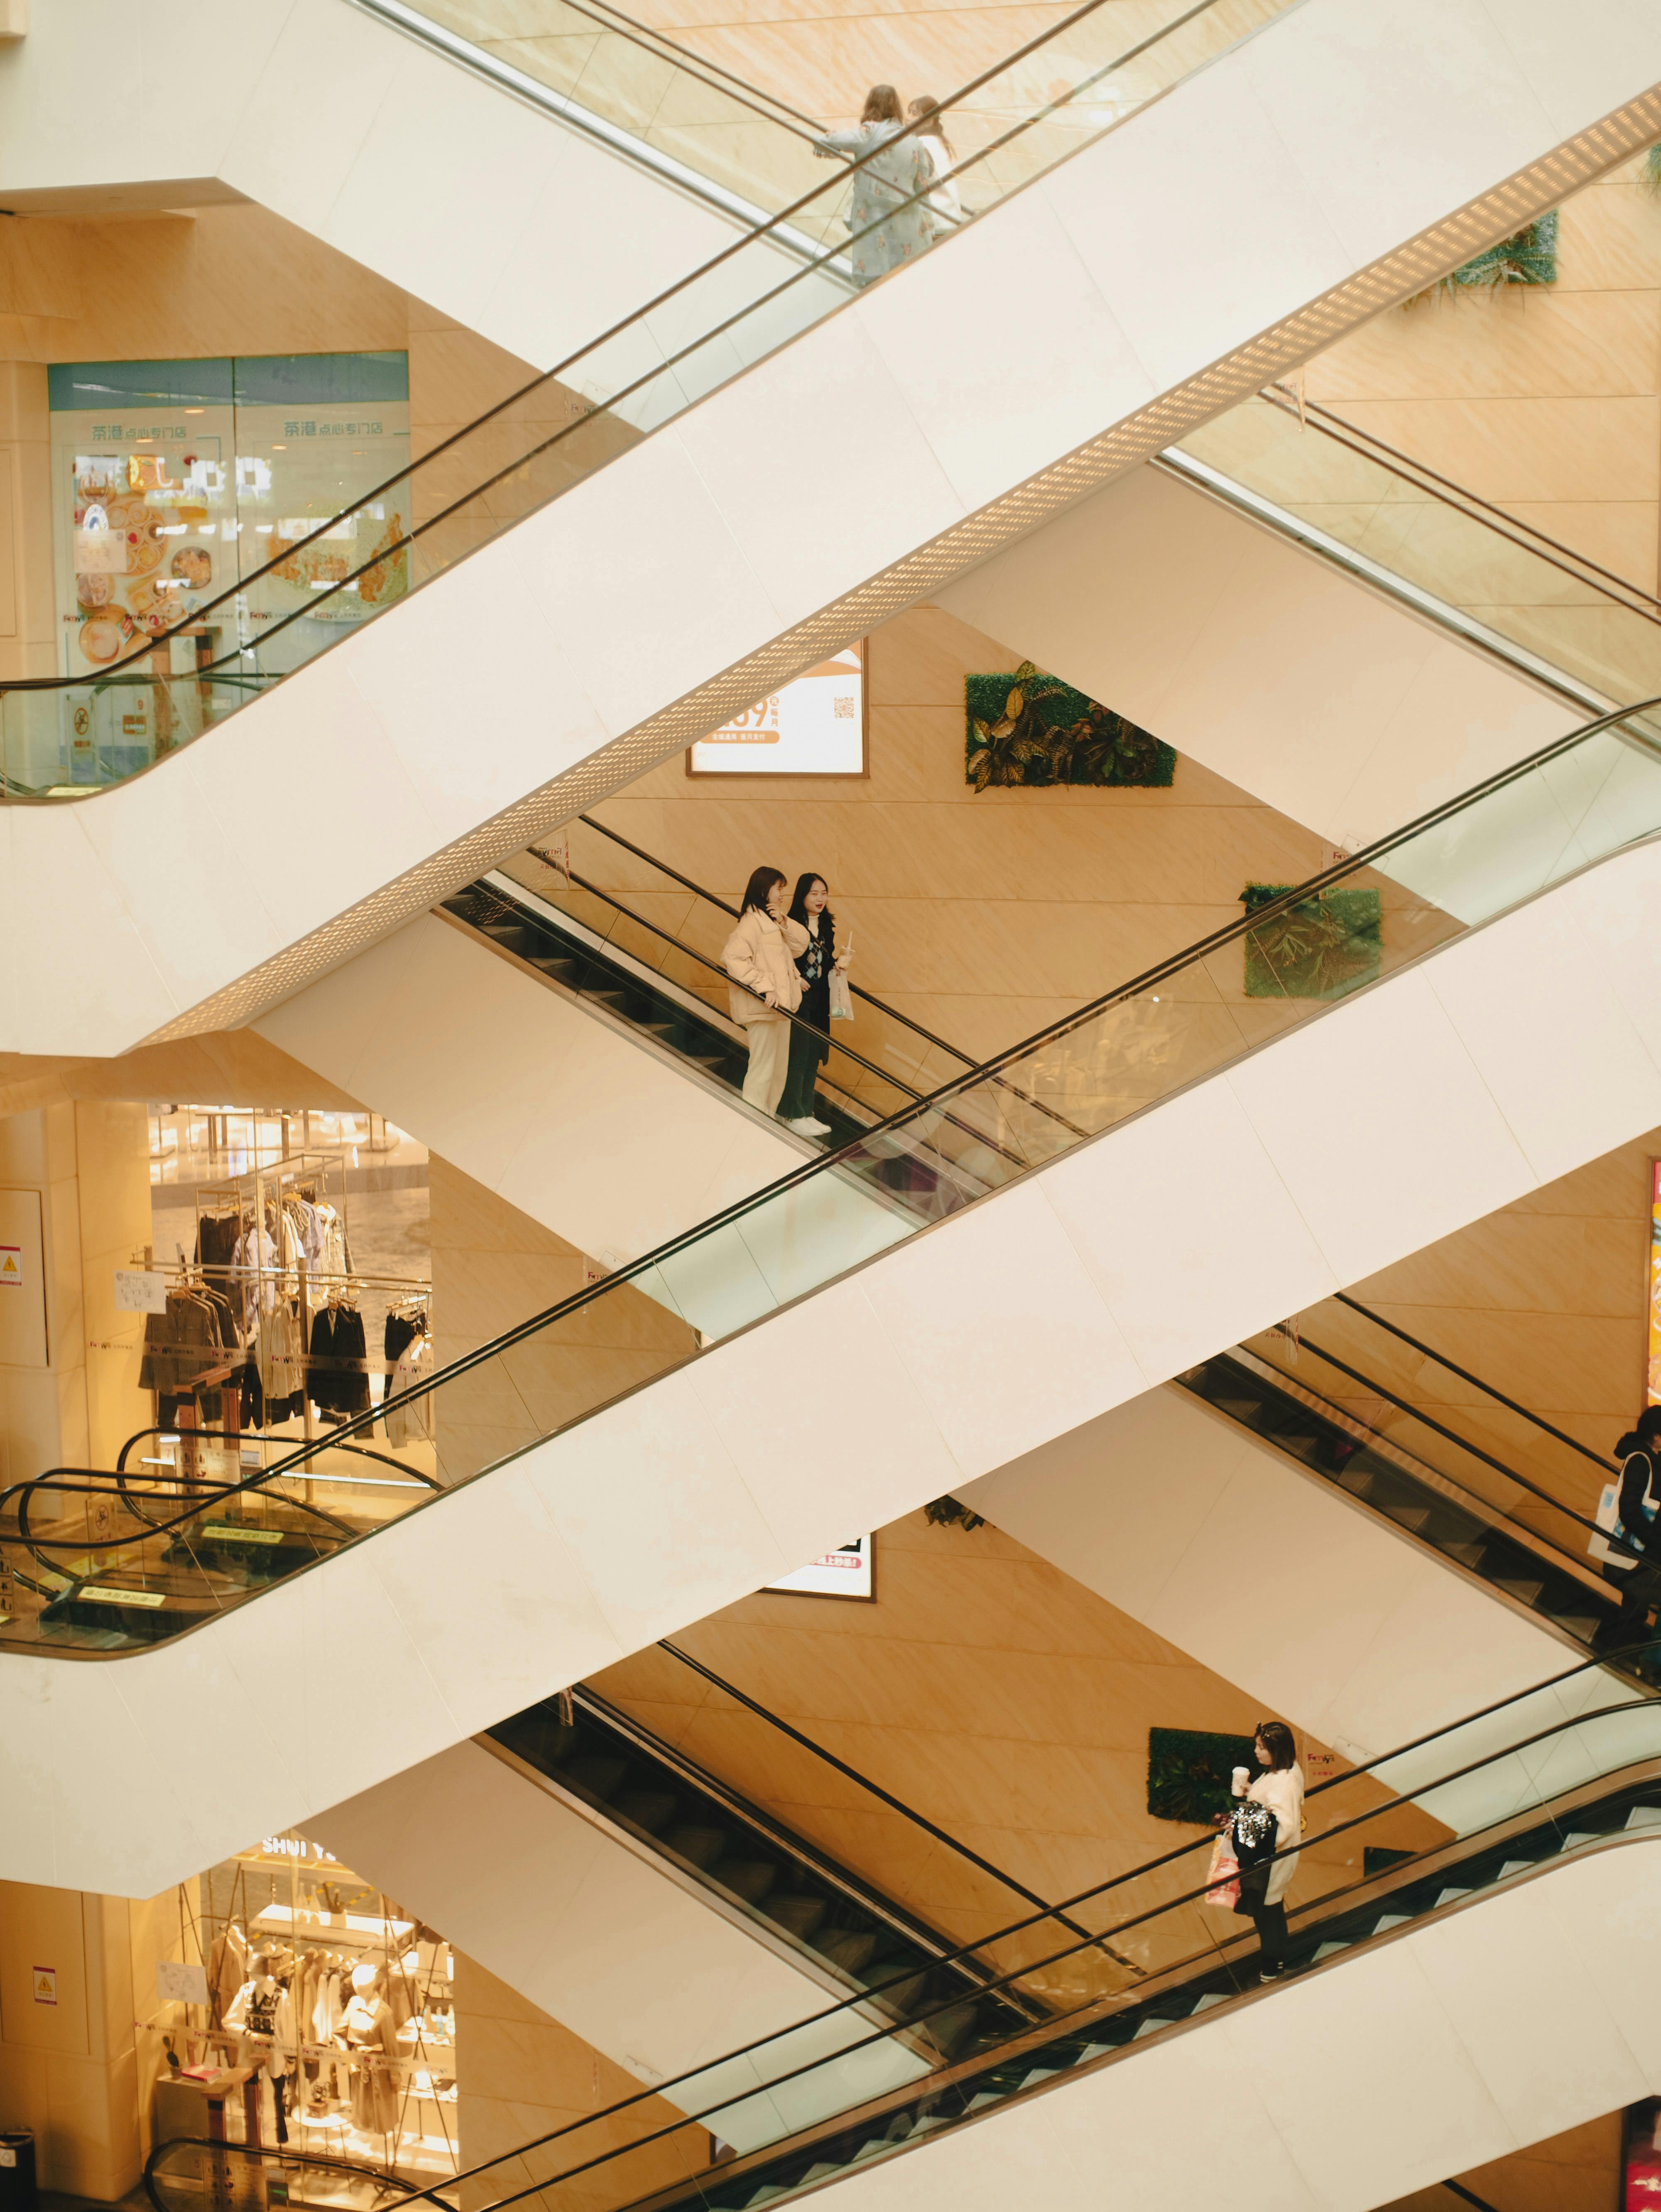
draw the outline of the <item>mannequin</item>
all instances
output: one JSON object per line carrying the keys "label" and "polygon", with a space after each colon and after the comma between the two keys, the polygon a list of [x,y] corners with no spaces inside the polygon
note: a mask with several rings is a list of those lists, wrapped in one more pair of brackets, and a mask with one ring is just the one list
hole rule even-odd
{"label": "mannequin", "polygon": [[295,2044],[294,2014],[288,1991],[272,1972],[273,1960],[263,1953],[254,1960],[251,1978],[239,1990],[225,2015],[225,2026],[239,2033],[238,2064],[262,2073],[270,2082],[277,2142],[286,2142],[286,2078],[289,2066],[289,2051]]}
{"label": "mannequin", "polygon": [[[338,2039],[346,2049],[369,2060],[390,2060],[397,2055],[396,2030],[392,2013],[385,1996],[383,1970],[365,1961],[351,1970],[350,1995],[338,2030]],[[390,2065],[361,2063],[353,2066],[351,2079],[351,2108],[354,2125],[369,2134],[388,2135],[396,2129],[399,2106],[398,2086]]]}

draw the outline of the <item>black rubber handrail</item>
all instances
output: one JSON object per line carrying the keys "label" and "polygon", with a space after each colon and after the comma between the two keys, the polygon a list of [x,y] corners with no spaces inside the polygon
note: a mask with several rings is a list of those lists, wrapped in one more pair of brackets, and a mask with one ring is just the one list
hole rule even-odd
{"label": "black rubber handrail", "polygon": [[[386,496],[472,434],[644,320],[748,247],[788,225],[790,218],[824,198],[831,186],[810,191],[605,331],[393,474],[198,609],[193,621],[232,603],[258,581],[325,537],[342,518]],[[809,264],[695,338],[584,416],[530,447],[320,592],[307,607],[295,609],[263,631],[257,645],[264,646],[298,620],[315,617],[321,607],[514,474],[754,313],[760,306],[834,258],[828,252],[822,262]],[[956,166],[958,177],[1088,88],[1088,85],[1155,46],[1215,6],[1218,0],[1193,0],[1193,4],[1068,89],[1062,100],[1047,102]],[[958,88],[938,105],[941,115],[1033,53],[1071,32],[1110,0],[1081,0],[1080,5]],[[5,679],[0,692],[57,690],[82,686],[165,680],[137,669],[167,637],[149,638],[96,678],[58,676]],[[936,118],[921,118],[848,162],[837,188],[904,138],[915,137]],[[221,666],[230,669],[255,647],[237,647],[219,661],[186,673],[181,681],[215,680]],[[931,185],[901,204],[904,208],[928,199],[934,186]],[[899,211],[890,206],[873,230]]]}
{"label": "black rubber handrail", "polygon": [[[391,1409],[423,1399],[444,1383],[472,1371],[601,1298],[613,1287],[647,1273],[808,1181],[849,1163],[875,1137],[902,1130],[914,1117],[940,1109],[953,1095],[997,1076],[1041,1047],[1062,1040],[1112,1006],[1124,1003],[1231,944],[1242,941],[1262,926],[1433,828],[1457,818],[1487,798],[1565,756],[1591,737],[1613,728],[1661,762],[1661,745],[1630,728],[1634,717],[1661,705],[1659,698],[1609,712],[1558,739],[1275,897],[1020,1042],[847,1145],[824,1153],[706,1220],[449,1363],[420,1384],[338,1425],[321,1448],[359,1433]],[[252,1488],[289,1474],[321,1447],[308,1443],[239,1487]]]}
{"label": "black rubber handrail", "polygon": [[1549,1435],[1605,1472],[1619,1471],[1618,1462],[1597,1453],[1527,1407],[1345,1292],[1334,1292],[1335,1301],[1346,1305],[1451,1372]]}
{"label": "black rubber handrail", "polygon": [[[585,2127],[651,2100],[672,2098],[678,2087],[707,2075],[714,2066],[727,2068],[761,2049],[846,2012],[868,1997],[868,1991],[713,2060],[705,2060],[686,2072],[584,2115],[418,2194],[438,2204],[444,2202],[438,2191],[478,2178],[513,2158],[520,2157]],[[1636,1709],[1630,1699],[1593,1709],[1538,1729],[1496,1752],[1488,1752],[1380,1805],[1372,1806],[1322,1832],[1323,1844],[1395,1812],[1427,1795],[1603,1717],[1629,1715]],[[664,2127],[492,2201],[491,2212],[605,2165],[710,2118],[734,2100],[731,2092],[717,2093],[718,2101],[705,2110],[685,2112]],[[1314,1796],[1441,1738],[1451,1736],[1494,1712],[1538,1695],[1541,1691],[1578,1674],[1598,1670],[1591,1665],[1574,1668],[1437,1730],[1318,1785],[1306,1794]],[[1002,1977],[1007,1983],[1056,1965],[1110,1936],[1118,1936],[1202,1899],[1213,1881],[1208,1871],[1197,1887],[1162,1901],[1130,1917]],[[1210,1839],[1203,1837],[1067,1899],[1062,1910],[1077,1907],[1188,1855],[1206,1850]],[[837,2060],[843,2063],[858,2051],[891,2041],[902,2027],[917,2027],[962,2002],[958,1998],[924,2005],[902,2022],[837,2048]],[[978,1939],[977,1949],[1027,1930],[1056,1916],[1053,1911],[1032,1916]],[[827,2063],[822,2052],[780,2074],[769,2075],[765,2086],[771,2091]],[[1411,1864],[1405,1863],[1390,1869],[1385,1881],[1403,1883],[1415,1878]],[[1480,1840],[1486,1829],[1454,1840],[1472,1846],[1469,1856],[1489,1847]],[[1299,1838],[1271,1855],[1275,1860],[1295,1855],[1304,1845]],[[1381,1877],[1362,1875],[1351,1889],[1376,1887]],[[1450,1848],[1439,1844],[1415,1857],[1436,1856]],[[964,2063],[983,2068],[989,2054],[981,2053]],[[1102,2001],[1092,1998],[1075,2009],[1095,2010]],[[1341,1892],[1329,1893],[1315,1902],[1328,1906]],[[773,2154],[782,2153],[785,2139],[766,2148]],[[1544,1812],[1552,1800],[1544,1800],[1529,1811]],[[914,2082],[892,2094],[916,2094]],[[987,1984],[982,1994],[990,1994],[999,1984]],[[1514,1812],[1488,1826],[1502,1825]],[[1634,1763],[1629,1758],[1621,1761],[1623,1768]]]}
{"label": "black rubber handrail", "polygon": [[[1589,581],[1640,617],[1661,625],[1661,599],[1643,586],[1604,567],[1354,422],[1279,383],[1263,388],[1259,396],[1282,413],[1297,416],[1299,422],[1402,479],[1428,490],[1444,504],[1458,509],[1478,508],[1483,512],[1469,518],[1578,580]],[[1620,595],[1628,592],[1646,604],[1633,606]]]}
{"label": "black rubber handrail", "polygon": [[[780,1733],[910,1822],[1028,1902],[1061,1917],[1064,1924],[1081,1934],[1089,1935],[1039,1894],[820,1744],[668,1639],[660,1639],[660,1648]],[[1143,1971],[1129,1960],[1119,1960],[1134,1972]]]}
{"label": "black rubber handrail", "polygon": [[1597,1523],[1562,1502],[1483,1449],[1463,1437],[1420,1407],[1329,1351],[1305,1334],[1299,1340],[1316,1357],[1358,1383],[1371,1395],[1377,1395],[1496,1472],[1586,1531],[1603,1536],[1614,1547],[1628,1551],[1637,1562],[1645,1556],[1636,1547],[1601,1529]]}

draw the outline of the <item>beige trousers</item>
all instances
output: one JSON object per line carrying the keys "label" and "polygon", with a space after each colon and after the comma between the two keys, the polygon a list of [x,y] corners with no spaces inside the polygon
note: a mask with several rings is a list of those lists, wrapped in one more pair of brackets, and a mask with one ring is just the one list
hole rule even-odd
{"label": "beige trousers", "polygon": [[745,1102],[770,1115],[776,1113],[788,1073],[790,1024],[783,1016],[770,1013],[753,1019],[747,1025],[750,1063],[741,1093]]}

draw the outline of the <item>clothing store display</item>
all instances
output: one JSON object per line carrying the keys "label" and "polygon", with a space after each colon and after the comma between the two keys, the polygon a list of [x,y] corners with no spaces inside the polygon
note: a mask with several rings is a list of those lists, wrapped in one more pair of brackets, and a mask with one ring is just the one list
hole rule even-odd
{"label": "clothing store display", "polygon": [[363,1320],[356,1306],[332,1303],[319,1309],[312,1320],[306,1384],[307,1394],[320,1413],[344,1418],[366,1410],[370,1404]]}
{"label": "clothing store display", "polygon": [[[394,1406],[385,1418],[387,1441],[396,1447],[434,1438],[433,1396],[429,1390],[405,1404]],[[417,1337],[403,1351],[388,1381],[387,1395],[393,1398],[417,1387],[432,1373],[433,1361],[431,1342],[424,1334]]]}
{"label": "clothing store display", "polygon": [[275,1423],[302,1411],[306,1376],[305,1359],[308,1330],[305,1308],[298,1297],[284,1295],[261,1316],[256,1346],[260,1383],[265,1401],[267,1420]]}
{"label": "clothing store display", "polygon": [[214,1942],[210,1952],[208,1974],[210,2026],[223,2027],[226,2009],[249,1978],[250,1951],[245,1934],[238,1922],[231,1921]]}
{"label": "clothing store display", "polygon": [[239,2033],[238,2065],[261,2068],[275,2081],[287,2073],[295,2039],[294,2014],[289,1990],[270,1973],[248,1979],[240,1989],[224,2014],[224,2027]]}
{"label": "clothing store display", "polygon": [[[338,2033],[340,2039],[355,2057],[351,2075],[351,2107],[354,2124],[371,2134],[390,2134],[397,2125],[399,2098],[397,2081],[391,2068],[373,2062],[398,2057],[396,2030],[390,2004],[377,1993],[373,1975],[367,1987],[355,1986],[344,2010]],[[360,1968],[354,1978],[355,1984],[366,1971]]]}
{"label": "clothing store display", "polygon": [[277,1246],[264,1228],[256,1232],[251,1222],[237,1242],[234,1254],[234,1267],[240,1295],[241,1323],[245,1331],[252,1326],[261,1309],[277,1298]]}
{"label": "clothing store display", "polygon": [[147,1316],[138,1387],[156,1392],[163,1425],[176,1419],[179,1407],[194,1403],[209,1425],[216,1425],[221,1409],[218,1385],[204,1389],[200,1378],[226,1364],[222,1352],[228,1344],[234,1349],[237,1341],[228,1305],[222,1295],[200,1284],[189,1284],[167,1291],[165,1312]]}

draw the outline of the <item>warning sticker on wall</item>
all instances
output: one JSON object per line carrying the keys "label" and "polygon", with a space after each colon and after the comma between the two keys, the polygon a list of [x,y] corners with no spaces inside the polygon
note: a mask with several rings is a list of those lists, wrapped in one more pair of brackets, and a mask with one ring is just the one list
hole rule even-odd
{"label": "warning sticker on wall", "polygon": [[58,2002],[57,1985],[58,1982],[58,1970],[37,1966],[31,1968],[33,2002],[38,2004],[56,2006]]}
{"label": "warning sticker on wall", "polygon": [[21,1248],[15,1244],[0,1244],[0,1288],[21,1288],[22,1283]]}

